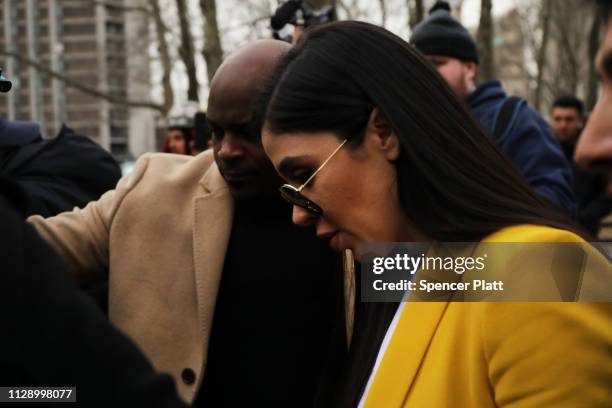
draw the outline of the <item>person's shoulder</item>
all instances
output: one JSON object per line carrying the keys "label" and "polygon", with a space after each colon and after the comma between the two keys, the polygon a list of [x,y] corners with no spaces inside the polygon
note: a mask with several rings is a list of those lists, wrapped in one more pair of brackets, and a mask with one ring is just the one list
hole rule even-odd
{"label": "person's shoulder", "polygon": [[199,181],[203,176],[214,164],[214,160],[212,150],[207,150],[196,156],[192,156],[164,153],[147,153],[140,157],[134,167],[138,167],[142,162],[146,162],[146,170],[143,175],[143,179],[152,180],[158,183],[168,182],[173,184],[186,182],[189,183]]}
{"label": "person's shoulder", "polygon": [[503,228],[485,237],[481,242],[539,242],[543,243],[552,242],[584,242],[584,240],[576,234],[567,230],[542,225],[526,224],[516,225]]}
{"label": "person's shoulder", "polygon": [[37,141],[42,140],[40,134],[40,126],[36,123],[32,122],[10,121],[0,117],[0,145],[5,146],[22,146]]}
{"label": "person's shoulder", "polygon": [[200,171],[203,169],[208,169],[214,161],[212,150],[207,150],[196,156],[194,156],[166,153],[147,153],[142,157],[147,156],[148,164],[149,168],[160,167],[169,172],[183,172],[195,169]]}
{"label": "person's shoulder", "polygon": [[545,120],[544,119],[541,114],[541,113],[536,110],[528,104],[527,100],[520,98],[523,102],[520,109],[519,109],[517,114],[519,119],[518,123],[525,123],[520,120],[521,119],[529,118],[532,121],[540,122]]}

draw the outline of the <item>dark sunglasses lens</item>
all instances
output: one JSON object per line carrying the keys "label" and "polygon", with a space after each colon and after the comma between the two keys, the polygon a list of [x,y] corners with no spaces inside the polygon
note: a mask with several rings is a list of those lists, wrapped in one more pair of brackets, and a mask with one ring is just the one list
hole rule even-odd
{"label": "dark sunglasses lens", "polygon": [[320,207],[303,196],[293,187],[289,185],[283,185],[280,189],[281,196],[287,201],[292,204],[301,207],[318,216],[322,214],[322,211]]}
{"label": "dark sunglasses lens", "polygon": [[299,192],[298,192],[292,188],[292,186],[285,185],[280,188],[280,190],[281,196],[287,201],[292,204],[299,205],[300,205],[300,201]]}

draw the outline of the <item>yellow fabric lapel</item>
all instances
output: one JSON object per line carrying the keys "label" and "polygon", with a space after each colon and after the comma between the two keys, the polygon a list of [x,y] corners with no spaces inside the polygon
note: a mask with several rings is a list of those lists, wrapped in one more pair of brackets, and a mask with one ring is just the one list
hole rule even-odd
{"label": "yellow fabric lapel", "polygon": [[408,302],[405,307],[372,384],[365,402],[365,407],[402,407],[433,336],[449,302]]}

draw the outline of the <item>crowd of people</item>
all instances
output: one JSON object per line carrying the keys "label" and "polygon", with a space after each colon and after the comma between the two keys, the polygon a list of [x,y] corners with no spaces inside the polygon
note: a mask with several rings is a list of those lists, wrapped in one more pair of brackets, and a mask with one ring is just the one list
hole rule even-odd
{"label": "crowd of people", "polygon": [[[519,97],[508,96],[499,80],[476,84],[479,54],[473,38],[440,1],[405,41],[381,27],[347,20],[310,27],[292,45],[272,38],[252,42],[229,54],[212,79],[205,120],[210,129],[211,147],[207,150],[186,127],[169,127],[164,152],[143,154],[130,174],[120,179],[101,148],[75,162],[91,145],[59,158],[69,169],[42,167],[44,153],[64,152],[56,146],[78,137],[68,130],[54,141],[43,141],[33,126],[0,121],[0,161],[1,263],[6,281],[0,307],[5,328],[0,354],[0,386],[23,387],[76,386],[77,403],[83,406],[222,407],[604,407],[612,405],[612,302],[403,302],[369,303],[360,298],[360,269],[370,242],[467,242],[582,243],[595,240],[603,218],[612,211],[612,72],[607,62],[612,54],[612,1],[599,1],[606,31],[596,63],[602,79],[602,95],[587,119],[582,103],[574,96],[560,96],[550,109],[551,124]],[[115,177],[103,189],[81,194],[78,186],[103,185],[86,179],[86,170]],[[100,308],[82,285],[100,279],[108,285]],[[24,160],[26,148],[37,151]]]}

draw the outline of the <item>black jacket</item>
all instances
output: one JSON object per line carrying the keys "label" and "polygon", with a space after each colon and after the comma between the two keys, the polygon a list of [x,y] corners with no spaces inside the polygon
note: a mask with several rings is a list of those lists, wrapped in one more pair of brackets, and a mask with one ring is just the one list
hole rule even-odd
{"label": "black jacket", "polygon": [[[23,222],[23,214],[17,211],[23,198],[15,187],[0,179],[0,272],[2,280],[0,299],[0,321],[3,325],[0,340],[0,386],[76,386],[77,404],[67,404],[85,407],[187,407],[179,400],[171,376],[156,374],[144,356],[130,340],[111,325],[91,301],[80,292],[59,259],[37,235],[33,228]],[[19,406],[29,406],[20,402]]]}
{"label": "black jacket", "polygon": [[75,134],[72,130],[64,126],[55,139],[43,140],[36,124],[25,122],[11,122],[0,118],[0,175],[10,179],[19,184],[29,198],[30,206],[26,214],[39,214],[45,217],[52,216],[65,211],[69,211],[76,207],[84,207],[88,202],[98,199],[104,192],[113,189],[121,176],[120,168],[112,156],[89,138]]}

